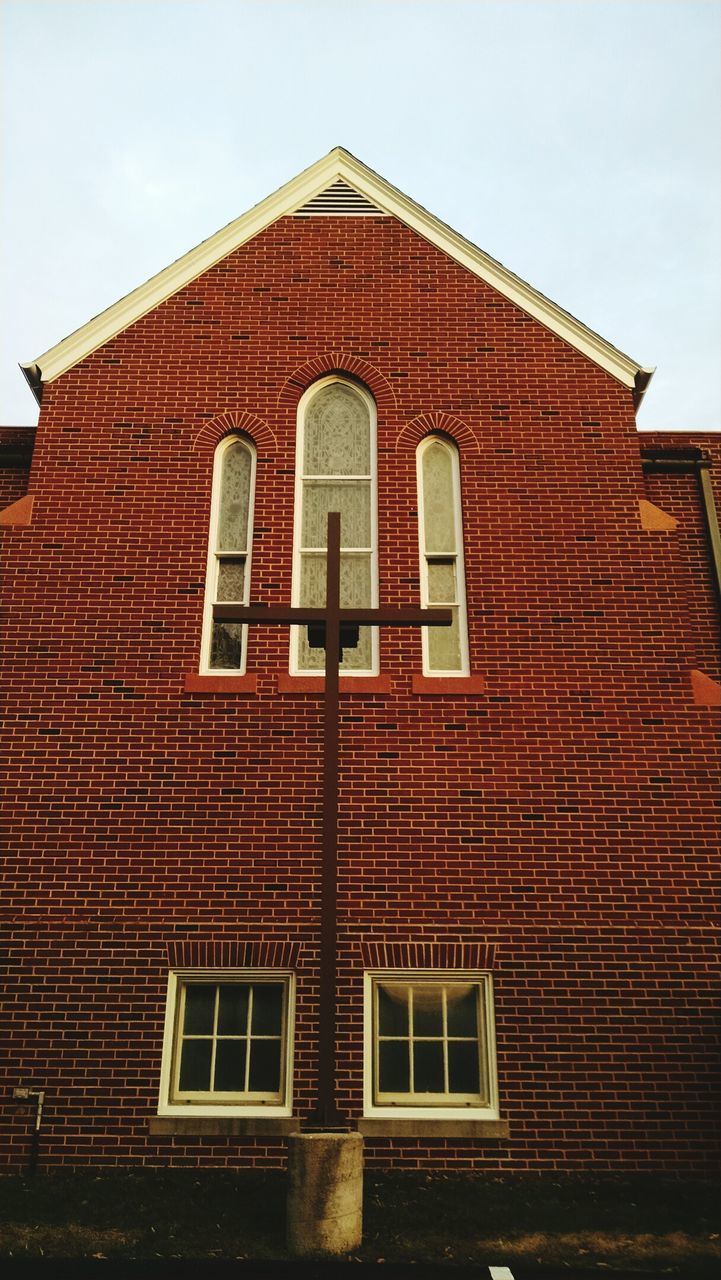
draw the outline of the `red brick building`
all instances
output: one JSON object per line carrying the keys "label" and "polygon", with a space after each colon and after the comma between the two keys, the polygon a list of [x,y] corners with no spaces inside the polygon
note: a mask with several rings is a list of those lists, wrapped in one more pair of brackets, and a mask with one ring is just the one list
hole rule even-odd
{"label": "red brick building", "polygon": [[10,845],[2,908],[8,935],[7,1004],[13,1037],[2,1101],[3,1160],[13,1169],[25,1164],[36,1110],[11,1095],[18,1086],[44,1092],[39,1156],[43,1165],[281,1165],[285,1135],[310,1113],[317,1069],[322,654],[283,628],[213,623],[215,601],[314,604],[323,592],[325,511],[342,510],[342,587],[347,604],[449,605],[455,624],[445,632],[364,634],[344,659],[341,684],[338,1087],[348,1124],[366,1134],[367,1163],[387,1167],[708,1171],[717,1158],[718,1045],[714,916],[718,848],[719,550],[712,489],[720,437],[637,435],[634,413],[650,374],[339,149],[26,368],[42,406],[28,473],[27,433],[4,432],[5,680],[11,732],[5,788]]}

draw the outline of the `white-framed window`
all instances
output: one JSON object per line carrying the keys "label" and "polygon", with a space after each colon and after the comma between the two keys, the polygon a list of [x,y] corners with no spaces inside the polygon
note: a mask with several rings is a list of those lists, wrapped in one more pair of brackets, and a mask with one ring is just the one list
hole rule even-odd
{"label": "white-framed window", "polygon": [[459,455],[454,443],[439,436],[430,436],[423,440],[417,449],[417,466],[421,599],[422,607],[442,607],[451,609],[453,617],[452,627],[422,628],[423,670],[426,675],[461,676],[469,673]]}
{"label": "white-framed window", "polygon": [[[378,606],[377,527],[376,416],[374,401],[368,392],[350,380],[333,376],[319,380],[308,389],[299,401],[297,433],[293,586],[292,604],[316,607],[325,605],[327,517],[330,511],[341,511],[341,605],[345,607]],[[351,675],[366,675],[378,672],[378,628],[361,628],[358,647],[345,649],[340,672]],[[325,663],[324,650],[309,647],[306,627],[292,628],[290,673],[322,674]]]}
{"label": "white-framed window", "polygon": [[229,436],[220,442],[215,454],[203,631],[200,671],[221,674],[243,674],[246,668],[247,628],[242,623],[214,622],[212,614],[213,604],[223,602],[247,605],[249,601],[256,453],[250,441],[240,436]]}
{"label": "white-framed window", "polygon": [[490,973],[442,972],[434,971],[389,971],[365,974],[365,1114],[371,1116],[409,1116],[429,1118],[498,1119],[498,1104],[492,982]]}
{"label": "white-framed window", "polygon": [[263,970],[174,970],[169,977],[159,1108],[160,1115],[219,1115],[291,1115],[294,983],[292,973]]}

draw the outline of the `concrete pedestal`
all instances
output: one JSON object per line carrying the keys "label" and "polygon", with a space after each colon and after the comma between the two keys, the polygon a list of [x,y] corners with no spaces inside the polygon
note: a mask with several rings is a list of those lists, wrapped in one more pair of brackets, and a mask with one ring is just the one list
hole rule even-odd
{"label": "concrete pedestal", "polygon": [[287,1222],[287,1241],[289,1250],[298,1257],[330,1257],[346,1254],[360,1245],[362,1237],[363,1141],[361,1134],[355,1133],[297,1133],[289,1136]]}

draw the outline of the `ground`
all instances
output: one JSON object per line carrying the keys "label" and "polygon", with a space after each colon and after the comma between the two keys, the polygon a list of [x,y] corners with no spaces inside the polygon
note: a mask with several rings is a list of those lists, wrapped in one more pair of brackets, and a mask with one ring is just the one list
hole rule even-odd
{"label": "ground", "polygon": [[[661,1273],[689,1280],[711,1280],[721,1269],[718,1189],[709,1182],[681,1182],[648,1177],[602,1179],[568,1175],[514,1176],[404,1173],[391,1175],[366,1175],[364,1242],[356,1260],[390,1263],[502,1264],[522,1270],[524,1276],[552,1267],[576,1271]],[[209,1259],[286,1260],[284,1241],[285,1178],[283,1174],[154,1169],[139,1171],[77,1172],[6,1178],[1,1182],[0,1257],[17,1259]]]}

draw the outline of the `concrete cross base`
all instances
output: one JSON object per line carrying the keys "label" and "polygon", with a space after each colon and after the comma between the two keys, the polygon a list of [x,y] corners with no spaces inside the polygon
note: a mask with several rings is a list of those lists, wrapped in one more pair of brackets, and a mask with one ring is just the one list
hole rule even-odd
{"label": "concrete cross base", "polygon": [[289,1136],[287,1220],[287,1241],[290,1252],[299,1257],[332,1257],[346,1254],[360,1245],[362,1237],[363,1139],[359,1133],[296,1133]]}

